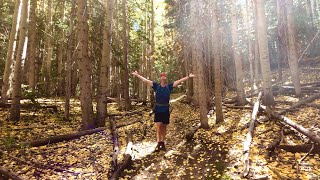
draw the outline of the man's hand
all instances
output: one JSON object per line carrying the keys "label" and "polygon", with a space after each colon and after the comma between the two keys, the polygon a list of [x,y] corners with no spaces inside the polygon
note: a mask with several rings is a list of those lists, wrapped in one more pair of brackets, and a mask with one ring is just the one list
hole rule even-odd
{"label": "man's hand", "polygon": [[132,72],[131,74],[135,76],[139,75],[140,74],[136,71]]}
{"label": "man's hand", "polygon": [[190,78],[194,78],[196,76],[192,73],[191,73],[187,76]]}

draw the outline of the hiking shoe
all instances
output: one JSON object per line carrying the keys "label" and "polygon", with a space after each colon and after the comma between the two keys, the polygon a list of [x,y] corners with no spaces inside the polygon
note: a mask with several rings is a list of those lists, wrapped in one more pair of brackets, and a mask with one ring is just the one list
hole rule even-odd
{"label": "hiking shoe", "polygon": [[161,149],[161,143],[159,141],[155,149],[155,152],[159,152]]}
{"label": "hiking shoe", "polygon": [[163,142],[158,143],[160,144],[160,145],[159,149],[163,151],[166,151],[165,143]]}

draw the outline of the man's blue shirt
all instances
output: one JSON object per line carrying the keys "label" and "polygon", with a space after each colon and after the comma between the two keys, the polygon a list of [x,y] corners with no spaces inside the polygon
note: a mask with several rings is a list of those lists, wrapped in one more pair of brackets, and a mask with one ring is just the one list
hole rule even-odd
{"label": "man's blue shirt", "polygon": [[170,94],[173,89],[173,83],[170,83],[163,87],[159,84],[155,82],[153,82],[153,88],[156,93],[156,94],[155,100],[156,99],[155,113],[160,112],[169,112],[169,108]]}

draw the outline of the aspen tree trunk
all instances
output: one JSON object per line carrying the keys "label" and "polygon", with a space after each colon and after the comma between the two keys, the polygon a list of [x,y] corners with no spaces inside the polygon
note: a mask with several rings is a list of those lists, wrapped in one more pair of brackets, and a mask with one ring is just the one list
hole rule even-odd
{"label": "aspen tree trunk", "polygon": [[250,65],[250,77],[251,91],[253,92],[255,88],[254,72],[253,67],[254,61],[254,57],[252,51],[252,41],[251,39],[252,35],[251,31],[252,32],[250,20],[250,2],[252,1],[246,0],[246,16],[245,14],[247,24],[248,40],[248,57]]}
{"label": "aspen tree trunk", "polygon": [[103,42],[102,57],[100,69],[99,81],[97,99],[97,122],[98,126],[105,126],[107,110],[107,100],[108,92],[110,84],[109,79],[110,60],[111,56],[111,47],[112,33],[112,29],[113,1],[107,0],[104,1],[105,9],[106,13],[105,14],[105,25],[103,33]]}
{"label": "aspen tree trunk", "polygon": [[74,30],[75,9],[75,0],[72,0],[71,3],[71,10],[69,30],[68,35],[67,48],[67,52],[66,71],[66,76],[65,95],[65,106],[64,119],[67,121],[69,121],[70,109],[70,103],[71,93],[72,85],[71,87],[72,73],[72,60],[73,56]]}
{"label": "aspen tree trunk", "polygon": [[[149,69],[150,73],[150,78],[153,82],[154,78],[154,64],[155,50],[154,29],[154,11],[154,0],[151,0],[151,51],[150,62],[150,66],[151,68]],[[150,88],[150,97],[151,107],[154,107],[154,103],[155,99],[154,94],[152,88]]]}
{"label": "aspen tree trunk", "polygon": [[81,104],[82,122],[82,129],[91,129],[97,127],[93,120],[93,110],[91,90],[91,83],[92,65],[88,57],[88,25],[87,0],[77,0],[78,9],[77,10],[77,16],[78,22],[77,26],[78,39],[79,45],[77,49],[78,53],[79,78],[80,82],[80,100]]}
{"label": "aspen tree trunk", "polygon": [[19,33],[19,40],[17,49],[17,53],[15,65],[14,69],[13,86],[13,91],[12,98],[13,96],[12,105],[10,111],[10,120],[13,121],[19,121],[20,119],[20,107],[21,91],[21,87],[22,73],[21,75],[22,67],[22,57],[25,44],[25,39],[27,32],[27,18],[28,4],[28,0],[22,0],[21,3],[21,15]]}
{"label": "aspen tree trunk", "polygon": [[1,99],[2,103],[7,103],[9,94],[8,93],[9,87],[10,87],[9,83],[9,79],[10,75],[12,72],[12,68],[11,66],[13,65],[14,51],[15,49],[18,30],[19,27],[18,14],[20,14],[20,0],[16,0],[15,5],[14,13],[12,19],[12,24],[10,32],[8,49],[7,53],[6,58],[4,73],[3,78],[3,82],[1,94]]}
{"label": "aspen tree trunk", "polygon": [[279,43],[278,52],[278,66],[279,80],[281,83],[282,79],[282,62],[286,62],[287,60],[288,47],[287,42],[287,23],[286,12],[285,1],[281,0],[277,0],[277,9],[278,27],[278,45]]}
{"label": "aspen tree trunk", "polygon": [[205,82],[203,65],[204,61],[202,54],[202,45],[201,47],[202,37],[201,39],[202,34],[198,32],[197,33],[197,28],[201,27],[198,18],[199,18],[200,10],[200,4],[194,0],[192,0],[191,3],[191,26],[193,34],[193,39],[192,56],[193,62],[197,63],[192,65],[196,66],[197,78],[194,80],[198,82],[197,91],[199,99],[200,115],[201,127],[207,129],[205,128],[209,128],[207,115],[208,111],[207,106],[207,96],[205,88]]}
{"label": "aspen tree trunk", "polygon": [[262,85],[263,89],[263,99],[262,101],[265,105],[270,106],[275,104],[274,99],[272,92],[271,79],[271,73],[269,55],[267,36],[266,13],[265,15],[265,0],[255,0],[256,4],[257,12],[257,22],[258,40],[259,46],[260,62],[262,75],[263,83]]}
{"label": "aspen tree trunk", "polygon": [[[143,76],[149,78],[147,77],[148,75],[147,70],[148,65],[147,60],[147,41],[148,23],[148,4],[146,0],[145,5],[145,23],[144,25],[145,37],[143,41],[143,45],[142,60],[142,72]],[[141,81],[142,85],[142,99],[143,101],[147,101],[147,92],[148,88],[146,84],[142,82]]]}
{"label": "aspen tree trunk", "polygon": [[123,66],[122,77],[123,83],[122,81],[123,87],[123,91],[125,103],[125,110],[130,110],[131,108],[131,101],[129,95],[129,81],[128,62],[128,47],[127,30],[127,26],[126,7],[126,0],[122,0],[122,11],[123,15],[122,18],[123,18],[122,22],[122,26],[123,30],[122,29],[123,51]]}
{"label": "aspen tree trunk", "polygon": [[36,39],[36,16],[37,0],[31,0],[30,5],[30,9],[29,36],[29,45],[28,52],[29,60],[28,58],[29,63],[28,74],[28,84],[34,93],[37,80],[36,82],[36,71],[37,73],[36,66],[36,48],[37,44]]}
{"label": "aspen tree trunk", "polygon": [[52,38],[53,33],[52,22],[52,0],[48,0],[47,11],[47,17],[45,35],[46,33],[46,49],[47,53],[44,60],[43,66],[44,84],[44,90],[47,95],[48,95],[50,87],[51,66],[52,62],[53,49]]}
{"label": "aspen tree trunk", "polygon": [[223,122],[222,100],[222,84],[221,79],[222,81],[221,74],[221,67],[220,42],[220,36],[219,25],[217,7],[216,2],[217,4],[217,0],[213,1],[212,20],[213,32],[212,37],[213,54],[214,58],[214,92],[215,96],[216,116],[216,123],[220,123]]}
{"label": "aspen tree trunk", "polygon": [[231,14],[232,12],[231,19],[232,39],[233,53],[234,63],[235,61],[236,80],[237,98],[239,106],[240,105],[245,105],[246,103],[245,95],[244,90],[243,81],[242,62],[240,52],[240,48],[238,44],[238,35],[237,30],[238,26],[237,19],[237,14],[235,0],[231,0],[232,4],[231,5]]}
{"label": "aspen tree trunk", "polygon": [[258,21],[257,14],[257,7],[256,9],[257,4],[255,3],[253,3],[254,7],[254,13],[255,17],[254,21],[255,33],[255,39],[254,43],[255,43],[254,51],[255,57],[254,56],[255,66],[255,79],[257,83],[258,79],[260,82],[260,66],[261,68],[260,63],[260,55],[259,51],[258,32],[257,19]]}
{"label": "aspen tree trunk", "polygon": [[[58,61],[58,74],[57,91],[57,95],[60,96],[63,94],[64,78],[63,70],[64,58],[64,49],[66,48],[65,46],[64,39],[65,33],[63,29],[61,29],[63,28],[59,29],[59,43],[57,59]],[[63,1],[61,4],[63,5],[59,7],[62,8],[62,9],[59,15],[63,23],[65,20],[65,12],[66,2],[67,1],[63,0]]]}
{"label": "aspen tree trunk", "polygon": [[293,13],[293,0],[286,0],[287,13],[288,41],[288,60],[291,74],[293,85],[294,83],[295,93],[297,97],[301,96],[301,87],[299,73],[298,62],[298,58],[295,45],[296,44],[295,35],[296,35],[295,30],[294,20]]}

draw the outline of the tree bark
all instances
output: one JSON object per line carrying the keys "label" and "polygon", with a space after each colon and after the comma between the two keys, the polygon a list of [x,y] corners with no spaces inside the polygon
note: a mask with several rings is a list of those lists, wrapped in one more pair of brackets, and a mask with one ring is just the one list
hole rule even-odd
{"label": "tree bark", "polygon": [[215,97],[216,115],[216,123],[220,123],[223,122],[222,100],[222,84],[221,79],[222,81],[221,72],[221,61],[220,46],[220,36],[219,23],[218,19],[217,4],[216,6],[217,1],[214,1],[213,7],[212,22],[213,29],[212,40],[213,51],[214,61],[214,93]]}
{"label": "tree bark", "polygon": [[70,109],[70,103],[72,84],[71,86],[72,74],[72,62],[73,54],[72,56],[73,47],[74,29],[75,8],[75,0],[72,0],[71,3],[70,22],[68,35],[67,50],[66,72],[66,76],[65,95],[65,106],[64,119],[67,121],[69,121]]}
{"label": "tree bark", "polygon": [[246,102],[243,83],[243,73],[241,56],[239,50],[240,52],[240,48],[238,44],[238,34],[237,29],[238,29],[236,4],[235,0],[231,0],[231,14],[232,12],[231,19],[232,39],[232,44],[233,56],[235,64],[236,80],[236,84],[238,103],[240,105],[244,105],[247,103]]}
{"label": "tree bark", "polygon": [[[307,153],[311,150],[312,146],[312,144],[305,144],[303,145],[281,145],[277,146],[277,148],[282,149],[288,152],[295,153]],[[315,144],[313,150],[309,153],[315,153],[320,154],[320,145]]]}
{"label": "tree bark", "polygon": [[192,9],[191,16],[195,18],[190,21],[193,22],[192,27],[194,34],[193,44],[192,51],[192,56],[193,62],[195,62],[194,66],[196,66],[197,77],[196,78],[197,86],[196,86],[198,95],[195,96],[199,98],[200,117],[201,127],[206,129],[209,128],[207,115],[208,111],[207,106],[207,96],[205,88],[205,83],[204,70],[203,65],[204,61],[202,53],[202,48],[201,44],[203,41],[202,37],[202,33],[197,32],[196,27],[201,27],[199,23],[199,19],[200,9],[200,4],[194,0],[192,0],[191,5]]}
{"label": "tree bark", "polygon": [[10,75],[12,72],[12,67],[11,67],[13,63],[15,46],[16,46],[16,42],[19,26],[18,13],[19,15],[21,11],[19,7],[20,6],[20,0],[16,0],[15,5],[14,13],[12,19],[12,24],[10,32],[9,41],[9,43],[6,57],[5,66],[3,77],[3,82],[1,94],[1,99],[2,103],[7,103],[9,94],[8,95],[9,85],[9,79]]}
{"label": "tree bark", "polygon": [[114,1],[106,0],[104,1],[106,13],[105,16],[105,27],[103,33],[103,44],[102,57],[100,69],[99,81],[97,99],[97,125],[100,126],[104,126],[106,121],[107,107],[107,99],[108,93],[110,86],[110,75],[109,70],[110,68],[111,50],[112,30],[113,2]]}
{"label": "tree bark", "polygon": [[29,35],[30,35],[29,39],[29,43],[30,45],[28,49],[29,62],[28,75],[28,82],[29,86],[32,90],[34,93],[37,82],[36,75],[37,70],[36,67],[36,45],[37,47],[36,38],[36,28],[37,30],[36,23],[36,14],[37,4],[37,0],[31,0],[30,5],[30,21]]}
{"label": "tree bark", "polygon": [[289,66],[291,74],[293,84],[294,84],[296,96],[301,96],[301,87],[299,73],[298,62],[298,58],[295,45],[296,44],[295,35],[296,37],[295,29],[293,13],[293,0],[286,0],[287,14],[287,18],[288,38],[288,58]]}
{"label": "tree bark", "polygon": [[122,0],[122,23],[122,30],[123,52],[123,66],[122,75],[123,93],[125,101],[125,110],[130,110],[131,108],[131,101],[129,95],[129,82],[128,59],[128,44],[127,29],[127,25],[126,6],[126,0]]}
{"label": "tree bark", "polygon": [[53,38],[52,39],[53,34],[52,17],[52,0],[48,0],[47,9],[47,16],[45,34],[45,39],[46,43],[45,44],[46,52],[47,52],[44,58],[42,66],[42,73],[44,80],[44,87],[43,87],[46,94],[47,95],[49,95],[51,72],[51,68],[53,52],[53,46],[52,42]]}
{"label": "tree bark", "polygon": [[13,87],[13,92],[12,97],[13,95],[12,105],[10,111],[10,120],[15,121],[19,121],[20,119],[20,109],[21,89],[21,82],[22,74],[21,76],[22,66],[22,60],[23,52],[25,44],[25,39],[27,31],[27,22],[28,4],[28,0],[22,0],[21,10],[20,29],[19,36],[19,40],[16,59],[16,63],[14,68]]}
{"label": "tree bark", "polygon": [[256,101],[253,108],[251,119],[248,132],[247,135],[246,141],[244,143],[244,169],[243,176],[246,177],[249,173],[250,167],[249,163],[250,149],[251,142],[252,142],[255,125],[255,122],[257,118],[257,115],[259,111],[260,103],[262,95],[262,93],[260,92]]}
{"label": "tree bark", "polygon": [[83,129],[91,129],[97,127],[93,120],[93,110],[91,90],[91,83],[92,65],[88,57],[88,28],[89,30],[87,19],[88,21],[87,4],[87,0],[77,0],[78,9],[77,13],[78,23],[78,30],[77,28],[79,45],[78,48],[78,58],[80,86],[80,99],[81,105],[82,123]]}
{"label": "tree bark", "polygon": [[5,178],[9,178],[13,180],[22,180],[24,179],[17,174],[5,168],[0,166],[0,179],[2,179],[2,176],[1,175],[5,176],[3,177]]}
{"label": "tree bark", "polygon": [[275,104],[274,99],[272,92],[271,85],[271,73],[269,55],[268,45],[267,36],[266,13],[265,15],[265,0],[255,0],[257,11],[257,22],[258,40],[259,46],[260,62],[263,81],[262,88],[263,86],[263,99],[262,101],[265,105],[270,106]]}
{"label": "tree bark", "polygon": [[132,156],[131,156],[133,149],[132,150],[133,145],[132,140],[132,133],[128,132],[130,133],[127,133],[127,143],[126,152],[125,150],[123,161],[121,165],[117,170],[118,171],[115,171],[111,178],[111,180],[116,180],[118,179],[120,174],[124,169],[128,167],[128,166],[132,161]]}

